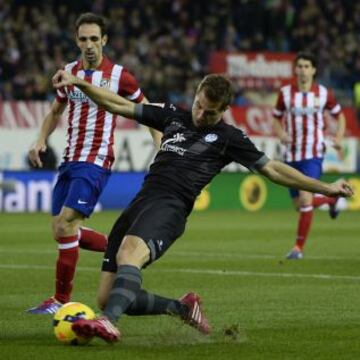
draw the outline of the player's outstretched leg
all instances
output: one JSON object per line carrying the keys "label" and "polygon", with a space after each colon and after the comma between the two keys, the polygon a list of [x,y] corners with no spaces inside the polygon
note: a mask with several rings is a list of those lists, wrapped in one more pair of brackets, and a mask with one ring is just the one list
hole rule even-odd
{"label": "player's outstretched leg", "polygon": [[125,314],[132,316],[157,315],[162,315],[160,314],[175,316],[182,320],[185,323],[193,327],[202,333],[206,335],[210,333],[211,329],[201,307],[201,301],[199,295],[192,293],[188,293],[184,295],[179,299],[173,299],[154,294],[142,289],[137,294],[135,301],[130,305]]}
{"label": "player's outstretched leg", "polygon": [[81,226],[79,229],[79,244],[80,248],[92,251],[100,252],[104,252],[106,249],[106,245],[107,247],[108,240],[106,235],[87,227]]}
{"label": "player's outstretched leg", "polygon": [[324,196],[320,195],[322,196],[316,195],[318,196],[314,196],[313,202],[313,206],[316,208],[322,205],[327,204],[329,207],[329,214],[330,218],[335,219],[337,218],[340,212],[340,210],[338,207],[338,202],[340,198],[333,198]]}
{"label": "player's outstretched leg", "polygon": [[116,342],[120,340],[121,335],[119,330],[107,317],[103,316],[96,319],[90,320],[81,319],[77,321],[72,325],[72,329],[77,335],[82,337],[89,338],[96,336],[110,343]]}
{"label": "player's outstretched leg", "polygon": [[207,335],[211,332],[211,328],[205,316],[201,306],[201,300],[199,295],[194,293],[187,293],[179,299],[180,303],[186,305],[188,309],[188,312],[182,316],[182,320],[187,324],[195,328],[203,334]]}

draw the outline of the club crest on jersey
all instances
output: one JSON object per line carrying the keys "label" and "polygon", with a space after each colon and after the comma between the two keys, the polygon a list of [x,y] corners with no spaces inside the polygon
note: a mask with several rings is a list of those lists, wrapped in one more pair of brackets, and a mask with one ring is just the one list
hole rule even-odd
{"label": "club crest on jersey", "polygon": [[178,127],[182,127],[182,124],[180,122],[176,121],[172,121],[171,124],[173,126]]}
{"label": "club crest on jersey", "polygon": [[104,88],[104,87],[106,88],[110,88],[110,79],[102,78],[100,82],[100,87]]}
{"label": "club crest on jersey", "polygon": [[207,134],[205,137],[205,141],[209,143],[215,142],[218,139],[218,135],[214,134]]}

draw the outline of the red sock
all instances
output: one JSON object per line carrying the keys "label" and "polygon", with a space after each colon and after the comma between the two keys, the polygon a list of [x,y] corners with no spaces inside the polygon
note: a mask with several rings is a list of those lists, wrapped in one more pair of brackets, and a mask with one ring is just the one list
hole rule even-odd
{"label": "red sock", "polygon": [[106,248],[108,240],[107,241],[107,236],[103,234],[86,227],[81,227],[79,233],[80,233],[79,238],[79,244],[81,248],[93,251],[104,252]]}
{"label": "red sock", "polygon": [[78,260],[79,254],[79,250],[78,235],[73,236],[57,238],[59,251],[56,267],[56,288],[55,299],[63,303],[69,302],[71,294],[72,288],[72,282],[75,274],[76,266]]}
{"label": "red sock", "polygon": [[301,207],[300,210],[300,214],[298,222],[297,236],[296,239],[296,247],[297,247],[301,250],[302,250],[304,246],[311,226],[313,214],[313,208],[312,206],[309,206],[305,207]]}
{"label": "red sock", "polygon": [[336,203],[337,199],[337,198],[330,197],[324,196],[314,196],[313,199],[313,206],[316,208],[324,204],[334,205]]}

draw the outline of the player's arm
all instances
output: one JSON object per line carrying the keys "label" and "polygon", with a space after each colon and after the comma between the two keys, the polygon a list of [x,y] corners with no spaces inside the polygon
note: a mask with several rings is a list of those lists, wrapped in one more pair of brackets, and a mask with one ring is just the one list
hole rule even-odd
{"label": "player's arm", "polygon": [[329,111],[331,116],[337,120],[337,126],[335,136],[332,138],[333,142],[333,146],[338,153],[339,157],[341,158],[343,157],[342,148],[342,142],[345,134],[346,120],[340,105],[337,101],[333,92],[333,91],[329,90],[327,94],[327,99],[325,105],[325,109]]}
{"label": "player's arm", "polygon": [[133,119],[135,115],[135,104],[128,100],[106,89],[98,87],[92,85],[88,82],[77,77],[63,70],[59,70],[52,79],[54,87],[58,89],[67,86],[71,86],[73,85],[77,87],[82,91],[97,104],[103,108],[110,113],[117,114]]}
{"label": "player's arm", "polygon": [[46,144],[47,140],[50,135],[55,129],[66,107],[66,102],[59,102],[55,99],[51,106],[50,112],[46,116],[42,124],[39,136],[37,140],[31,147],[28,153],[28,157],[33,166],[41,168],[43,165],[40,158],[40,152],[46,152]]}
{"label": "player's arm", "polygon": [[342,149],[342,142],[345,134],[346,124],[346,119],[343,112],[340,112],[337,119],[337,126],[335,136],[333,140],[333,146],[341,155]]}
{"label": "player's arm", "polygon": [[[153,139],[154,144],[157,150],[161,149],[160,148],[162,136],[163,135],[162,132],[159,131],[153,128],[149,127],[148,128],[148,129]],[[141,102],[143,104],[149,104],[148,98],[144,97]]]}
{"label": "player's arm", "polygon": [[323,195],[334,197],[340,196],[349,197],[353,195],[353,189],[343,178],[333,183],[329,184],[306,176],[295,169],[281,162],[274,160],[270,160],[265,165],[258,169],[260,173],[268,178],[273,182],[287,187],[294,188],[311,192],[325,194]]}
{"label": "player's arm", "polygon": [[283,92],[280,90],[278,94],[276,104],[272,111],[273,116],[273,120],[272,125],[273,125],[273,129],[277,137],[280,139],[281,143],[285,144],[289,144],[293,141],[289,135],[284,129],[282,125],[281,121],[285,113],[286,109]]}
{"label": "player's arm", "polygon": [[289,134],[284,130],[280,119],[278,118],[273,117],[273,129],[275,133],[275,134],[280,140],[283,144],[288,144],[292,142],[292,140]]}

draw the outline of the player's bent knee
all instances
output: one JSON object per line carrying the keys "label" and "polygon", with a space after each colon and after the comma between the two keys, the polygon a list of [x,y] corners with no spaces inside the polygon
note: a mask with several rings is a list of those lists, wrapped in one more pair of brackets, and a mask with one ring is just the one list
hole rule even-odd
{"label": "player's bent knee", "polygon": [[117,263],[119,265],[130,264],[136,266],[140,268],[150,259],[150,252],[149,248],[145,242],[141,238],[134,236],[126,236],[122,242],[116,257]]}
{"label": "player's bent knee", "polygon": [[53,225],[53,231],[56,239],[57,238],[67,236],[71,228],[71,223],[67,221],[66,220],[66,219],[60,216],[59,216]]}
{"label": "player's bent knee", "polygon": [[65,237],[70,236],[76,234],[84,218],[84,215],[73,209],[65,207],[63,207],[59,215],[55,216],[53,219],[53,233],[55,238]]}
{"label": "player's bent knee", "polygon": [[82,220],[77,219],[74,219],[62,214],[60,214],[60,215],[53,219],[53,234],[55,239],[57,239],[63,237],[71,236],[77,233]]}
{"label": "player's bent knee", "polygon": [[116,258],[118,266],[119,265],[132,265],[136,266],[140,268],[150,259],[150,251],[151,250],[147,249],[144,251],[119,251]]}
{"label": "player's bent knee", "polygon": [[310,201],[303,201],[301,202],[300,202],[298,210],[299,212],[301,208],[312,206],[312,202]]}

